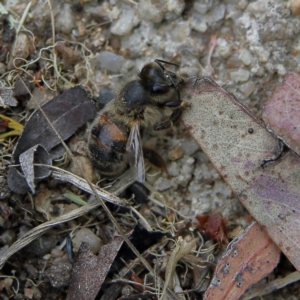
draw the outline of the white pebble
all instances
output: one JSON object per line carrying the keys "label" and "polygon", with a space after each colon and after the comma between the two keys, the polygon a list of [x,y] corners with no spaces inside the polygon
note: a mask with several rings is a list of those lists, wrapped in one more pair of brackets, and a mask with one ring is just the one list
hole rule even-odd
{"label": "white pebble", "polygon": [[230,74],[231,80],[232,80],[237,83],[240,82],[244,82],[248,80],[250,76],[250,72],[248,70],[240,69],[239,70],[233,71],[230,72]]}

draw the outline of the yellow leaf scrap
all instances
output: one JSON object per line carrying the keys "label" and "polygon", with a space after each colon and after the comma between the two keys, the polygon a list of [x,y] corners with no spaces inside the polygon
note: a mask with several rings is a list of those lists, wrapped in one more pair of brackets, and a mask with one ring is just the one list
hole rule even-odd
{"label": "yellow leaf scrap", "polygon": [[0,139],[4,139],[10,136],[18,136],[20,135],[22,131],[24,126],[18,122],[2,114],[0,114],[0,117],[1,119],[9,121],[8,126],[8,128],[13,129],[13,130],[6,132],[2,134],[0,134]]}

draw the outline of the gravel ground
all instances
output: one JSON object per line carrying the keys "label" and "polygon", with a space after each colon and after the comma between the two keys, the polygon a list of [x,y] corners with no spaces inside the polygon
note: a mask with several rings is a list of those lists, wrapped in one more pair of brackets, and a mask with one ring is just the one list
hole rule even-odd
{"label": "gravel ground", "polygon": [[[178,74],[185,78],[192,76],[210,76],[221,86],[236,96],[251,112],[260,117],[261,108],[284,77],[290,71],[299,72],[300,50],[300,0],[283,1],[277,0],[264,1],[231,0],[225,1],[212,0],[186,1],[181,0],[109,1],[52,1],[55,30],[54,37],[49,2],[40,0],[32,1],[21,28],[19,24],[29,1],[4,0],[0,10],[0,27],[2,34],[0,41],[0,83],[4,88],[13,87],[19,74],[32,80],[42,68],[43,92],[36,85],[32,87],[32,96],[41,101],[45,101],[75,85],[82,84],[100,104],[110,96],[112,90],[116,92],[122,81],[134,75],[147,63],[159,58],[179,64]],[[219,212],[226,221],[229,237],[233,238],[249,224],[248,214],[181,124],[166,132],[156,135],[148,133],[145,145],[156,149],[166,161],[170,177],[151,169],[147,174],[147,182],[164,197],[165,204],[175,209],[186,218],[194,218],[196,214]],[[0,182],[0,198],[2,207],[6,206],[24,221],[2,217],[0,241],[1,246],[9,245],[30,228],[42,222],[44,216],[34,214],[31,203],[37,196],[12,195],[5,186],[5,170],[15,139],[11,139],[1,143],[3,152]],[[9,270],[17,268],[16,263],[20,260],[25,267],[18,271],[18,278],[22,287],[17,297],[26,294],[26,287],[34,292],[30,299],[64,299],[66,284],[61,284],[62,291],[56,289],[51,296],[45,296],[48,287],[36,287],[29,283],[29,279],[37,281],[44,267],[49,271],[49,261],[47,257],[55,245],[62,242],[62,237],[47,235],[47,247],[42,252],[30,253],[28,260],[20,258],[3,268],[3,274],[10,275]],[[17,97],[19,103],[17,107],[6,109],[0,107],[0,112],[10,115],[22,122],[35,107],[35,102],[27,97]],[[299,285],[295,284],[263,299],[296,299],[300,298]],[[60,198],[64,188],[50,181],[39,185],[37,190],[41,191],[47,187]],[[293,269],[285,258],[270,278],[275,278],[289,272]],[[151,211],[159,214],[160,209],[153,200],[140,210],[144,215]],[[28,209],[35,216],[28,221],[22,208]],[[55,42],[58,55],[56,63],[51,53]],[[1,298],[6,299],[11,294],[1,287]],[[68,145],[78,144],[78,140],[73,139]],[[60,227],[61,233],[70,227]],[[151,225],[156,226],[155,221],[149,220]],[[99,211],[98,219],[104,218]],[[157,219],[158,223],[162,222],[162,216]],[[50,279],[49,285],[55,286]]]}

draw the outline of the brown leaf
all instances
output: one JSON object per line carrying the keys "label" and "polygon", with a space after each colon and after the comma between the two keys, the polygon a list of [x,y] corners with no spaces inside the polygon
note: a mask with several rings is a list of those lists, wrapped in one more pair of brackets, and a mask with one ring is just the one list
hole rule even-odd
{"label": "brown leaf", "polygon": [[[46,178],[50,173],[49,169],[38,167],[33,167],[33,163],[51,164],[48,152],[60,143],[60,139],[54,131],[40,110],[35,110],[28,120],[12,154],[12,163],[16,163],[20,162],[24,176],[20,171],[15,168],[11,167],[8,176],[8,184],[12,191],[19,193],[24,193],[28,191],[28,186],[34,194],[34,182]],[[76,130],[90,119],[94,118],[97,112],[95,106],[82,87],[77,86],[55,97],[43,105],[42,108],[59,135],[64,140],[70,137]]]}
{"label": "brown leaf", "polygon": [[39,145],[35,145],[21,154],[19,158],[21,168],[23,173],[22,173],[15,167],[10,167],[8,172],[7,183],[9,187],[13,192],[18,193],[24,193],[28,191],[29,187],[33,194],[35,191],[35,183],[49,176],[51,172],[49,168],[45,167],[38,166],[34,166],[34,164],[39,164],[52,165],[52,162],[50,158],[49,154],[43,147]]}
{"label": "brown leaf", "polygon": [[90,300],[95,299],[98,293],[117,254],[119,250],[123,243],[123,240],[119,238],[115,238],[112,242],[107,245],[103,246],[100,250],[98,257],[91,253],[90,246],[86,243],[82,243],[77,255],[71,274],[71,276],[67,298],[67,300],[79,299],[84,300]]}
{"label": "brown leaf", "polygon": [[245,291],[249,286],[255,283],[267,275],[275,268],[278,263],[280,255],[280,250],[272,241],[267,234],[258,223],[255,222],[250,226],[248,228],[242,236],[235,240],[229,245],[229,249],[219,262],[216,268],[215,273],[210,286],[205,295],[205,300],[216,300],[214,299],[233,300],[238,299]]}
{"label": "brown leaf", "polygon": [[300,118],[299,120],[300,112],[300,76],[294,72],[287,74],[283,83],[276,89],[271,98],[264,107],[262,113],[262,117],[268,128],[272,132],[281,139],[293,150],[300,156]]}
{"label": "brown leaf", "polygon": [[[81,126],[91,119],[95,118],[97,112],[95,106],[83,88],[79,86],[77,86],[55,97],[43,105],[42,107],[45,113],[63,140],[68,138]],[[38,144],[44,147],[48,151],[60,143],[60,140],[47,121],[40,110],[36,110],[30,117],[27,122],[15,148],[13,154],[13,158],[17,161],[20,154],[32,147]]]}
{"label": "brown leaf", "polygon": [[298,156],[291,154],[278,164],[262,168],[261,164],[264,159],[276,156],[279,150],[277,139],[266,130],[262,123],[253,116],[230,94],[208,79],[199,79],[191,78],[186,81],[186,85],[181,94],[183,99],[192,105],[192,109],[186,109],[183,116],[183,122],[212,162],[216,168],[254,218],[261,224],[265,226],[268,233],[297,269],[300,270],[300,227],[298,221],[300,217],[300,185],[300,160]]}
{"label": "brown leaf", "polygon": [[35,191],[35,186],[34,181],[36,180],[43,179],[49,176],[51,171],[47,168],[40,167],[38,166],[34,167],[33,163],[38,163],[42,164],[51,165],[51,160],[50,160],[48,152],[42,147],[38,145],[36,145],[27,150],[20,155],[19,159],[21,167],[27,183],[33,194]]}

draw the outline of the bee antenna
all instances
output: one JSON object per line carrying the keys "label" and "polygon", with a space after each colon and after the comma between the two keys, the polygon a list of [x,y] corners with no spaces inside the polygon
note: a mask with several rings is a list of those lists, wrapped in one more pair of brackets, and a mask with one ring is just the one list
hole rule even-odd
{"label": "bee antenna", "polygon": [[171,65],[178,67],[179,67],[179,65],[175,63],[170,62],[159,59],[155,59],[155,61],[161,68],[161,69],[165,71],[165,68],[162,63],[168,64]]}
{"label": "bee antenna", "polygon": [[[155,61],[161,68],[164,72],[167,72],[165,68],[162,63],[168,64],[171,65],[178,67],[179,67],[179,65],[175,63],[170,62],[159,59],[155,59]],[[169,78],[174,87],[177,90],[179,97],[180,100],[180,97],[177,85],[175,83],[173,80],[172,76],[169,76]]]}

